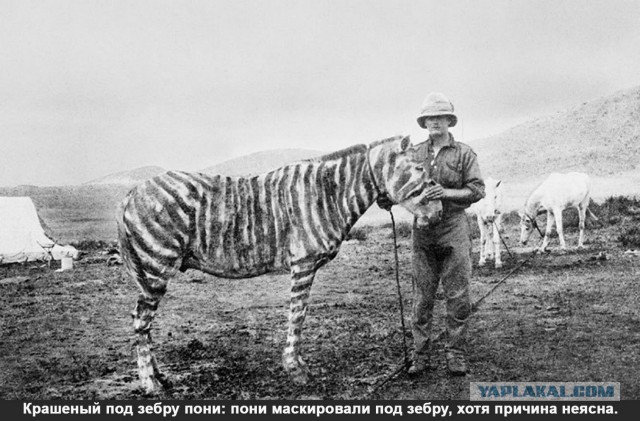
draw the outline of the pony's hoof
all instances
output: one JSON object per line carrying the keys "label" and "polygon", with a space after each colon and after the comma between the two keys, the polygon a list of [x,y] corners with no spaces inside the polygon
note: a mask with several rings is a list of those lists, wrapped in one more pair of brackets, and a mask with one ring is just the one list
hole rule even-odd
{"label": "pony's hoof", "polygon": [[305,385],[308,383],[309,377],[307,373],[308,372],[302,372],[294,374],[291,375],[291,378],[294,384],[299,385]]}
{"label": "pony's hoof", "polygon": [[285,369],[288,373],[291,379],[295,384],[299,385],[303,385],[308,382],[309,374],[309,370],[306,363],[304,361],[299,355],[292,358],[288,358],[283,355],[283,364]]}
{"label": "pony's hoof", "polygon": [[157,379],[153,377],[149,377],[149,378],[141,380],[141,385],[143,390],[146,395],[154,395],[164,390],[164,385],[166,380],[162,382]]}

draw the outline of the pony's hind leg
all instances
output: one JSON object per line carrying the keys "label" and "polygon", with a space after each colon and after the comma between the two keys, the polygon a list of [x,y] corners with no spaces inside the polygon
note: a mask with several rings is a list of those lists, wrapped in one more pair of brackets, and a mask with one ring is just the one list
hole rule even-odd
{"label": "pony's hind leg", "polygon": [[152,341],[151,332],[152,324],[156,311],[161,300],[166,292],[167,280],[146,274],[144,284],[141,284],[142,293],[139,295],[136,307],[132,314],[134,327],[137,338],[136,346],[138,371],[141,384],[147,393],[152,393],[170,385],[164,375],[160,372],[154,355],[152,351]]}
{"label": "pony's hind leg", "polygon": [[586,217],[587,207],[582,205],[578,207],[579,219],[579,231],[578,248],[584,248],[584,237]]}
{"label": "pony's hind leg", "polygon": [[292,273],[291,294],[287,338],[287,343],[282,355],[283,365],[285,369],[294,383],[300,385],[306,384],[308,380],[309,370],[300,353],[300,343],[302,328],[306,315],[310,292],[316,270],[314,266],[308,267],[292,266]]}

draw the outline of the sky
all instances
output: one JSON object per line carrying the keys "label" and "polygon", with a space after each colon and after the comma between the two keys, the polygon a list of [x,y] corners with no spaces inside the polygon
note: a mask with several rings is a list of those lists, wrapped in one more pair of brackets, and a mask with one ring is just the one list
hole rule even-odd
{"label": "sky", "polygon": [[250,153],[272,149],[293,148],[333,151],[399,134],[410,134],[415,144],[426,137],[415,121],[427,93],[443,92],[454,105],[460,123],[451,131],[457,139],[473,144],[473,140],[496,134],[524,121],[563,110],[640,84],[640,0],[626,0],[113,0],[0,0],[0,186],[31,185],[43,186],[80,184],[106,175],[151,165],[180,170],[197,170]]}

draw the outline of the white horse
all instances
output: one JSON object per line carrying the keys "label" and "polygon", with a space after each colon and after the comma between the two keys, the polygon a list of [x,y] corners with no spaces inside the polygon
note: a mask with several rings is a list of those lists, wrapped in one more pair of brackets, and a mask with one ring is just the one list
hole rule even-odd
{"label": "white horse", "polygon": [[587,174],[575,172],[567,173],[552,173],[530,194],[525,203],[524,208],[520,215],[521,235],[520,240],[522,244],[526,244],[534,228],[538,230],[536,219],[537,215],[546,212],[547,216],[547,222],[543,242],[538,250],[545,251],[549,243],[550,235],[555,222],[561,248],[566,251],[566,245],[563,233],[562,210],[572,207],[577,208],[579,213],[579,232],[578,247],[583,249],[585,223],[587,212],[595,221],[599,221],[589,209],[591,182]]}
{"label": "white horse", "polygon": [[478,265],[483,267],[486,263],[487,259],[493,259],[495,268],[501,268],[503,265],[501,258],[500,240],[500,233],[502,232],[503,190],[501,180],[497,180],[490,177],[485,180],[485,197],[479,201],[470,206],[469,211],[476,216],[478,225],[480,230],[480,255]]}

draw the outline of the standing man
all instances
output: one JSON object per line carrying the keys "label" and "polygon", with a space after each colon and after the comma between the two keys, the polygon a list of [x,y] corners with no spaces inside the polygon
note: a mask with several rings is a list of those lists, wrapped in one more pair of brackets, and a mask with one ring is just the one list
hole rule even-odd
{"label": "standing man", "polygon": [[419,126],[429,131],[429,139],[415,146],[419,157],[424,160],[426,173],[438,184],[428,189],[426,197],[430,199],[441,199],[443,206],[443,219],[437,225],[419,229],[414,222],[412,239],[413,243],[413,306],[412,310],[413,358],[408,374],[414,375],[428,369],[430,354],[430,335],[432,327],[434,304],[439,283],[441,282],[446,302],[446,325],[448,336],[445,351],[448,370],[453,375],[465,375],[467,371],[466,352],[466,341],[467,321],[471,313],[469,286],[472,269],[470,232],[465,210],[473,203],[484,197],[484,183],[479,168],[476,155],[470,147],[455,140],[449,129],[457,124],[457,120],[452,103],[442,93],[430,93],[425,100],[417,120]]}

